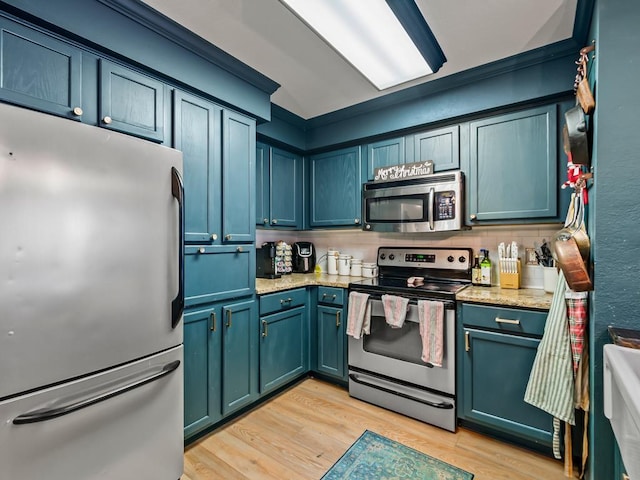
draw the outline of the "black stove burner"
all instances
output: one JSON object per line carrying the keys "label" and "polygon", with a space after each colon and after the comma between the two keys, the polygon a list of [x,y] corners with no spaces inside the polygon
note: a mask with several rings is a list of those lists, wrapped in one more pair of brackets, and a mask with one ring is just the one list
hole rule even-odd
{"label": "black stove burner", "polygon": [[456,282],[435,281],[426,279],[424,284],[417,286],[408,286],[406,278],[388,277],[378,277],[350,283],[350,290],[368,293],[391,294],[391,293],[424,298],[437,298],[454,299],[457,292],[468,286],[468,283]]}

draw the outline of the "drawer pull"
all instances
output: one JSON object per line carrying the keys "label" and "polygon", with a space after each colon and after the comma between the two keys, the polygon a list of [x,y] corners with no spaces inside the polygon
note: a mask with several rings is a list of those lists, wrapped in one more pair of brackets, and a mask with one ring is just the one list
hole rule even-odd
{"label": "drawer pull", "polygon": [[[332,295],[331,296],[331,300],[334,301],[336,300],[337,296],[338,295],[334,294]],[[326,293],[323,293],[322,297],[323,301],[326,297],[330,296]]]}
{"label": "drawer pull", "polygon": [[469,331],[465,331],[465,351],[468,352],[470,351],[470,344],[469,335],[470,335]]}
{"label": "drawer pull", "polygon": [[212,332],[216,332],[216,313],[214,312],[213,311],[210,315],[211,324],[210,329]]}
{"label": "drawer pull", "polygon": [[262,320],[262,324],[263,328],[262,336],[263,338],[268,336],[268,324],[266,320]]}
{"label": "drawer pull", "polygon": [[336,326],[337,328],[340,327],[341,323],[341,311],[337,311],[336,314]]}
{"label": "drawer pull", "polygon": [[501,324],[499,323],[505,324],[520,325],[520,320],[503,319],[499,317],[496,317],[495,320],[496,323]]}
{"label": "drawer pull", "polygon": [[232,324],[232,312],[231,310],[227,310],[226,312],[227,320],[226,324],[227,328],[231,328]]}
{"label": "drawer pull", "polygon": [[288,298],[286,299],[282,299],[280,300],[280,304],[282,305],[286,303],[290,303],[292,302],[292,298]]}

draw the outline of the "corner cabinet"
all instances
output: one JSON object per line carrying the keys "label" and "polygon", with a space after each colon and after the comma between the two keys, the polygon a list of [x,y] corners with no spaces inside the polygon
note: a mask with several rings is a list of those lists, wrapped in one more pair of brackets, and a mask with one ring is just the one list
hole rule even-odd
{"label": "corner cabinet", "polygon": [[265,228],[276,228],[280,227],[302,229],[303,225],[303,159],[300,155],[264,144],[258,143],[256,149],[256,225]]}
{"label": "corner cabinet", "polygon": [[547,312],[467,304],[462,304],[459,312],[463,321],[459,322],[458,347],[458,361],[461,371],[458,376],[459,410],[458,417],[470,423],[480,425],[499,434],[504,434],[547,447],[552,445],[552,417],[543,411],[523,401],[530,373],[545,324]]}
{"label": "corner cabinet", "polygon": [[249,243],[255,240],[255,187],[255,120],[227,110],[202,98],[176,90],[173,96],[174,111],[173,132],[175,147],[183,152],[185,193],[185,239],[187,243],[221,245],[235,243]]}
{"label": "corner cabinet", "polygon": [[258,330],[255,300],[247,300],[228,303],[214,304],[201,309],[186,311],[184,317],[184,434],[187,438],[213,425],[224,417],[254,402],[258,397]]}
{"label": "corner cabinet", "polygon": [[359,146],[313,155],[309,158],[310,206],[309,227],[361,226],[361,154]]}
{"label": "corner cabinet", "polygon": [[468,225],[480,224],[484,221],[540,219],[554,220],[558,218],[558,117],[556,104],[544,106],[491,117],[469,122],[469,166],[467,178]]}

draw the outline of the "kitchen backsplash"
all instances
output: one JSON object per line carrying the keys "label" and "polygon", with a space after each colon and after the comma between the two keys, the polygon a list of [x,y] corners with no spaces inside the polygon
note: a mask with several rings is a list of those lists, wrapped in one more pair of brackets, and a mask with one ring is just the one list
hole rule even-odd
{"label": "kitchen backsplash", "polygon": [[[499,284],[498,260],[497,247],[500,242],[509,243],[516,240],[521,252],[519,256],[523,265],[521,283],[522,288],[543,288],[542,268],[537,265],[526,265],[525,249],[540,246],[544,240],[549,241],[563,225],[557,224],[519,225],[476,227],[468,231],[427,234],[365,232],[361,230],[334,230],[290,231],[257,230],[257,246],[266,241],[276,241],[281,240],[287,243],[293,243],[297,241],[309,241],[314,243],[319,258],[326,254],[328,248],[333,248],[361,259],[365,262],[375,262],[378,246],[404,246],[463,247],[472,248],[475,253],[479,254],[482,248],[488,249],[493,268],[492,277],[494,286]],[[326,259],[322,258],[319,264],[326,273]]]}

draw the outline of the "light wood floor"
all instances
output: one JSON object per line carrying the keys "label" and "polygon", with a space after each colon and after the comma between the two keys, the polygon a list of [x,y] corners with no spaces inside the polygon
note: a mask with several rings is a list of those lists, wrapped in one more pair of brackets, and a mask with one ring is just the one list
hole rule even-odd
{"label": "light wood floor", "polygon": [[263,405],[188,447],[185,453],[185,466],[182,480],[298,480],[319,479],[366,429],[370,430],[475,474],[474,480],[564,480],[562,464],[556,460],[484,436],[460,427],[455,434],[349,397],[346,389],[312,378],[303,381]]}

